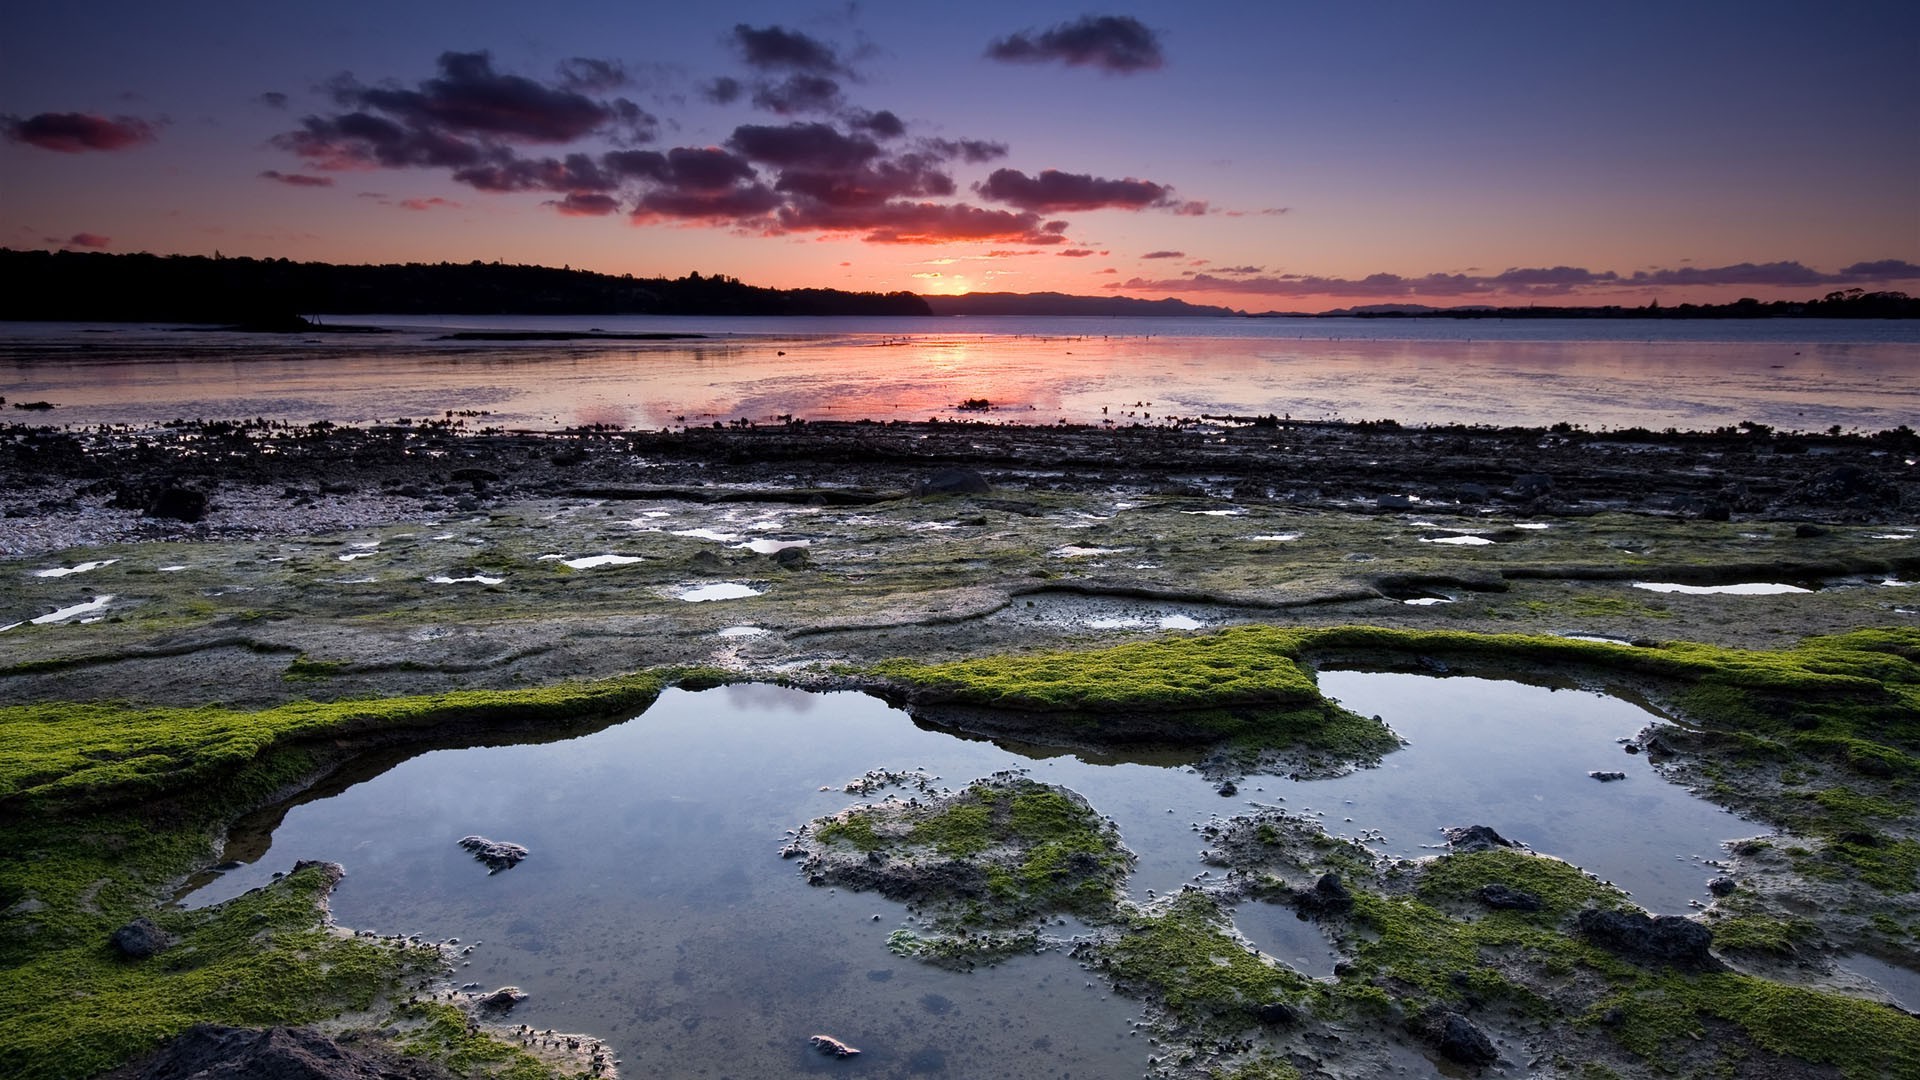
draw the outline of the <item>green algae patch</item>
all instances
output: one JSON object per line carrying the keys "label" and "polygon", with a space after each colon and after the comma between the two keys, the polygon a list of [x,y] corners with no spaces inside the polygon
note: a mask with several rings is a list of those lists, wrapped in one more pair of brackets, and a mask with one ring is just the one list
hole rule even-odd
{"label": "green algae patch", "polygon": [[1160,1002],[1183,1023],[1219,1022],[1236,1029],[1254,1025],[1252,1010],[1271,1003],[1308,1004],[1318,995],[1316,984],[1305,976],[1257,953],[1230,931],[1231,922],[1214,898],[1197,889],[1178,893],[1155,911],[1134,911],[1122,920],[1119,934],[1086,950],[1089,960],[1123,991]]}
{"label": "green algae patch", "polygon": [[1319,703],[1322,699],[1310,675],[1299,667],[1281,646],[1288,639],[1271,632],[1229,631],[1207,636],[1130,644],[1095,650],[992,657],[931,665],[897,658],[874,665],[873,673],[908,684],[925,694],[945,701],[1007,709],[1100,712],[1200,709],[1237,705],[1299,706]]}
{"label": "green algae patch", "polygon": [[522,1047],[493,1037],[472,1024],[467,1014],[453,1005],[424,1001],[410,1001],[395,1008],[393,1019],[405,1026],[395,1043],[403,1053],[437,1062],[460,1076],[501,1080],[551,1080],[560,1073]]}
{"label": "green algae patch", "polygon": [[1807,1062],[1832,1065],[1851,1080],[1920,1076],[1920,1020],[1887,1005],[1837,994],[1789,986],[1731,971],[1689,977],[1671,973],[1642,979],[1628,989],[1600,1001],[1589,1014],[1590,1019],[1605,1019],[1621,1046],[1654,1063],[1661,1062],[1671,1047],[1706,1034],[1703,1020],[1710,1017],[1737,1025],[1758,1047]]}
{"label": "green algae patch", "polygon": [[1587,906],[1615,908],[1626,904],[1623,892],[1597,881],[1577,867],[1562,860],[1521,851],[1498,849],[1445,855],[1435,858],[1423,866],[1417,893],[1428,902],[1470,903],[1479,891],[1494,885],[1525,892],[1541,903],[1538,912],[1523,913],[1530,922],[1552,926]]}
{"label": "green algae patch", "polygon": [[340,873],[331,864],[303,864],[285,879],[216,907],[194,911],[166,910],[149,913],[149,919],[174,940],[169,947],[142,960],[126,958],[109,945],[107,931],[39,953],[12,967],[9,978],[0,984],[0,1012],[10,1019],[0,1027],[0,1073],[23,1080],[62,1080],[89,1076],[151,1050],[200,1021],[246,1026],[310,1022],[374,1007],[382,994],[406,980],[435,975],[445,966],[438,948],[408,948],[364,937],[347,937],[325,926],[325,900]]}
{"label": "green algae patch", "polygon": [[987,941],[997,932],[1018,930],[1049,914],[1072,914],[1097,920],[1109,916],[1134,855],[1121,846],[1117,830],[1073,791],[1032,781],[1017,773],[1000,773],[952,793],[928,799],[891,798],[809,823],[786,853],[806,855],[801,870],[810,883],[876,892],[930,909],[936,934],[899,938],[890,944],[898,953],[934,957],[952,951],[940,934],[968,934]]}
{"label": "green algae patch", "polygon": [[606,680],[518,690],[476,690],[392,698],[325,702],[304,701],[251,712],[211,706],[192,708],[93,703],[48,702],[0,707],[0,809],[30,802],[126,802],[169,795],[220,780],[274,751],[322,739],[429,729],[458,724],[565,722],[646,708],[666,684],[668,673],[651,672]]}

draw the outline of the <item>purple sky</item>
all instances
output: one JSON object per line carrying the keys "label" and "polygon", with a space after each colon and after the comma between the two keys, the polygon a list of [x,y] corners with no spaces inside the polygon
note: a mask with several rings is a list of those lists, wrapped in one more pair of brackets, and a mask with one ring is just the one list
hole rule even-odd
{"label": "purple sky", "polygon": [[1055,290],[1196,300],[1252,309],[1317,310],[1357,303],[1639,303],[1816,297],[1839,288],[1920,290],[1920,6],[1909,3],[1156,4],[1103,10],[1052,4],[692,5],[626,1],[584,4],[15,4],[0,13],[0,246],[239,254],[348,262],[506,260],[646,275],[723,272],[757,284],[946,292]]}

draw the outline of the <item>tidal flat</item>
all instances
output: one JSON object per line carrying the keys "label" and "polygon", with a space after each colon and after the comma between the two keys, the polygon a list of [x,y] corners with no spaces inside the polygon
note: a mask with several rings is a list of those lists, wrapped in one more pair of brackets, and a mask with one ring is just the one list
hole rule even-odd
{"label": "tidal flat", "polygon": [[[152,1054],[197,1023],[317,1025],[328,1039],[431,1070],[518,1076],[698,1073],[725,1046],[768,1074],[973,1075],[994,1046],[979,1017],[1018,1009],[1024,1041],[992,1066],[1003,1075],[1355,1076],[1434,1072],[1561,1076],[1920,1075],[1913,981],[1920,949],[1920,527],[1920,436],[1783,434],[1757,427],[1673,435],[1260,421],[1114,429],[973,424],[799,424],[682,431],[467,435],[448,424],[341,430],[244,423],[84,431],[12,427],[0,439],[0,831],[0,953],[15,970],[0,1067],[21,1076],[91,1076]],[[763,798],[757,768],[715,766],[696,793],[624,809],[697,891],[626,909],[598,894],[582,936],[640,918],[688,928],[666,962],[589,956],[594,942],[518,947],[570,931],[499,896],[423,929],[396,883],[385,900],[354,895],[407,821],[508,789],[487,827],[533,831],[540,790],[484,782],[373,821],[362,847],[297,851],[299,816],[444,751],[575,744],[646,722],[659,695],[766,685],[818,695],[857,690],[891,705],[863,723],[938,733],[956,748],[894,746],[864,734]],[[1638,718],[1592,750],[1593,775],[1555,773],[1529,814],[1465,800],[1368,819],[1390,783],[1322,799],[1343,774],[1373,781],[1448,733],[1417,727],[1467,715],[1438,687],[1377,707],[1345,675],[1391,673],[1459,689],[1478,679],[1629,704]],[[758,894],[831,923],[831,973],[735,1015],[716,1006],[744,930],[665,913],[695,894],[719,911]],[[1581,795],[1671,787],[1731,823],[1683,855],[1680,885],[1629,882],[1575,837],[1639,830],[1679,812],[1596,805],[1590,820],[1547,813],[1566,784]],[[468,863],[460,892],[540,881],[543,847],[495,879]],[[1517,738],[1461,723],[1450,775]],[[708,877],[690,870],[736,817],[729,836],[764,836]],[[168,944],[138,960],[108,939],[144,917]],[[458,831],[398,864],[459,871]],[[815,1020],[862,1055],[834,1059],[805,1044]],[[1122,806],[1127,768],[1166,805]],[[938,780],[893,754],[953,755]],[[553,826],[548,863],[586,858]],[[484,1004],[506,984],[530,986],[525,1006]],[[809,742],[806,716],[765,738]],[[1496,840],[1441,832],[1490,825]],[[472,951],[479,925],[505,936]]]}

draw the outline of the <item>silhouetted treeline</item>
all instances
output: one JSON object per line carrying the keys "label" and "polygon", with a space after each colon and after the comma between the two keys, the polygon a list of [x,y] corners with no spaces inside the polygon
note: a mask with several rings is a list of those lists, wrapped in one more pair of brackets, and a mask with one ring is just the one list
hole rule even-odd
{"label": "silhouetted treeline", "polygon": [[1655,301],[1646,306],[1478,307],[1408,311],[1354,311],[1343,316],[1356,318],[1551,319],[1689,319],[1770,318],[1920,318],[1920,300],[1898,291],[1869,292],[1856,288],[1832,292],[1818,300],[1765,302],[1746,297],[1729,304],[1705,305],[1688,303],[1665,307]]}
{"label": "silhouetted treeline", "polygon": [[1014,316],[1103,316],[1214,317],[1234,316],[1242,313],[1224,307],[1196,305],[1174,298],[1151,300],[1126,297],[1070,295],[1056,292],[1024,293],[998,293],[924,296],[935,315]]}
{"label": "silhouetted treeline", "polygon": [[502,263],[348,265],[269,259],[0,250],[0,319],[29,320],[287,324],[297,316],[323,314],[488,314],[833,315],[930,315],[926,302],[910,292],[858,293],[827,289],[782,290],[752,286],[726,276],[693,273],[678,279],[644,278]]}

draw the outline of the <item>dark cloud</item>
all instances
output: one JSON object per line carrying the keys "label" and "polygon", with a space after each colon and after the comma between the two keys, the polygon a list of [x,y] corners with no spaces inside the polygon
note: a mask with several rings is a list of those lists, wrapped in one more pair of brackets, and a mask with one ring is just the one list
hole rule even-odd
{"label": "dark cloud", "polygon": [[860,167],[880,156],[880,147],[870,139],[847,135],[824,123],[792,123],[782,126],[744,125],[736,128],[726,144],[749,160],[782,168],[797,168],[824,171],[844,171]]}
{"label": "dark cloud", "polygon": [[79,232],[71,236],[66,242],[68,246],[91,248],[104,248],[110,245],[110,238],[103,235],[86,232]]}
{"label": "dark cloud", "polygon": [[285,93],[270,91],[259,94],[255,99],[258,103],[274,109],[283,109],[287,107],[290,98]]}
{"label": "dark cloud", "polygon": [[458,208],[463,204],[437,196],[435,197],[402,199],[393,204],[401,208],[412,211],[421,212],[441,208]]}
{"label": "dark cloud", "polygon": [[830,46],[805,34],[775,26],[754,28],[742,23],[733,28],[732,39],[747,64],[759,70],[780,70],[819,74],[849,74],[835,50]]}
{"label": "dark cloud", "polygon": [[745,87],[739,80],[725,76],[712,79],[700,87],[700,93],[705,99],[714,104],[727,105],[736,101],[745,93]]}
{"label": "dark cloud", "polygon": [[836,206],[872,205],[900,198],[952,196],[956,189],[952,178],[925,160],[910,156],[900,160],[882,162],[872,167],[833,172],[819,172],[803,170],[784,170],[775,186],[777,190]]}
{"label": "dark cloud", "polygon": [[832,112],[841,105],[840,86],[836,81],[825,76],[806,73],[796,73],[777,83],[765,82],[756,85],[752,98],[755,107],[782,115],[813,112]]}
{"label": "dark cloud", "polygon": [[631,219],[639,224],[670,220],[722,224],[748,225],[756,219],[763,219],[782,204],[782,197],[762,184],[754,183],[716,190],[662,188],[648,192],[640,198],[631,214]]}
{"label": "dark cloud", "polygon": [[302,187],[332,187],[335,181],[330,177],[283,173],[276,170],[266,170],[259,173],[260,177],[291,186]]}
{"label": "dark cloud", "polygon": [[559,85],[567,90],[590,94],[604,93],[630,85],[632,81],[623,63],[617,60],[574,57],[559,64]]}
{"label": "dark cloud", "polygon": [[1058,24],[1042,32],[1023,32],[993,41],[985,52],[988,58],[1010,62],[1040,62],[1057,61],[1070,65],[1090,65],[1110,73],[1122,74],[1162,67],[1164,58],[1156,33],[1131,16],[1087,16],[1073,22]]}
{"label": "dark cloud", "polygon": [[945,204],[921,202],[891,202],[878,205],[845,207],[816,203],[783,207],[777,217],[782,230],[863,234],[862,239],[872,243],[927,244],[955,241],[1009,241],[1039,246],[1065,243],[1066,221],[1044,221],[1035,213],[986,209],[963,204]]}
{"label": "dark cloud", "polygon": [[382,112],[415,129],[514,142],[563,143],[591,134],[624,117],[614,106],[569,89],[545,85],[528,78],[494,72],[489,52],[447,52],[437,58],[441,76],[420,82],[417,89],[363,86],[347,78],[337,82],[333,94],[343,106]]}
{"label": "dark cloud", "polygon": [[1247,265],[1243,266],[1218,268],[1216,273],[1227,275],[1255,275],[1265,273],[1265,267]]}
{"label": "dark cloud", "polygon": [[89,151],[118,151],[153,141],[156,137],[153,125],[138,118],[127,116],[108,118],[86,113],[42,113],[26,118],[0,115],[0,128],[9,140],[60,153],[79,153]]}
{"label": "dark cloud", "polygon": [[1182,258],[1186,257],[1184,251],[1166,250],[1159,250],[1143,254],[1140,258],[1149,260]]}
{"label": "dark cloud", "polygon": [[567,216],[607,216],[617,211],[619,207],[616,199],[605,194],[573,192],[559,200],[549,200],[544,205],[554,206],[560,214]]}
{"label": "dark cloud", "polygon": [[386,167],[390,168],[423,167],[463,168],[479,164],[486,155],[479,145],[436,130],[405,126],[392,120],[365,112],[353,112],[331,117],[310,116],[303,119],[301,129],[272,137],[271,144],[312,162],[315,167],[328,170]]}
{"label": "dark cloud", "polygon": [[897,138],[905,134],[905,125],[896,114],[888,110],[882,110],[875,112],[858,111],[847,119],[848,125],[855,130],[868,132],[878,138]]}
{"label": "dark cloud", "polygon": [[1003,168],[994,171],[983,183],[976,184],[974,190],[986,199],[1040,212],[1085,211],[1106,208],[1138,209],[1167,204],[1171,189],[1163,185],[1131,178],[1115,180],[1048,169],[1033,178],[1016,169]]}
{"label": "dark cloud", "polygon": [[1005,144],[986,140],[951,140],[938,138],[919,140],[919,145],[925,152],[947,159],[957,158],[969,164],[981,164],[1007,156],[1008,148]]}
{"label": "dark cloud", "polygon": [[1437,273],[1412,277],[1380,272],[1357,279],[1289,274],[1235,279],[1223,276],[1255,268],[1239,268],[1182,279],[1151,280],[1138,278],[1107,287],[1146,290],[1210,291],[1290,297],[1326,296],[1400,300],[1419,298],[1522,298],[1563,296],[1584,290],[1643,290],[1653,287],[1693,287],[1738,286],[1800,288],[1920,280],[1920,266],[1901,259],[1855,264],[1834,273],[1820,272],[1794,260],[1762,264],[1743,263],[1717,267],[1688,267],[1636,271],[1629,275],[1576,267],[1510,268],[1497,274]]}
{"label": "dark cloud", "polygon": [[452,179],[484,191],[497,192],[530,191],[534,190],[573,193],[610,191],[616,184],[616,179],[603,170],[598,162],[586,154],[577,153],[558,159],[549,157],[534,159],[499,155],[491,162],[454,171]]}
{"label": "dark cloud", "polygon": [[1096,252],[1090,249],[1068,249],[1054,253],[1059,256],[1076,258],[1094,256]]}

